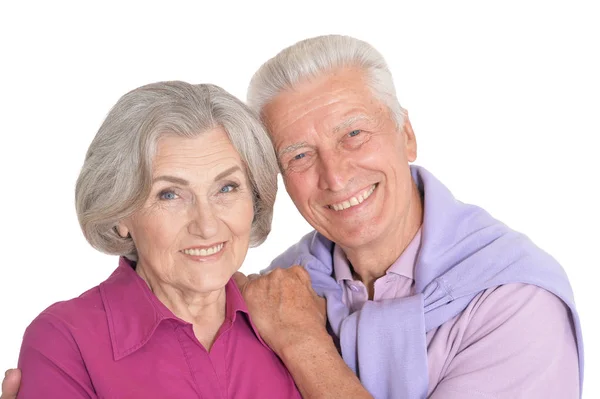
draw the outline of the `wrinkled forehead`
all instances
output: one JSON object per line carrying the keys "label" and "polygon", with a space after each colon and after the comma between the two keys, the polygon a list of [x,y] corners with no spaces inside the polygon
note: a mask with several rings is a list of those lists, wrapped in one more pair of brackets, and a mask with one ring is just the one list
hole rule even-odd
{"label": "wrinkled forehead", "polygon": [[167,168],[180,169],[194,168],[199,169],[210,169],[219,168],[220,166],[227,167],[234,164],[243,165],[240,155],[231,142],[225,131],[221,128],[216,128],[202,132],[196,135],[184,136],[172,133],[165,133],[157,140],[156,147],[152,160],[152,172],[154,174],[161,169]]}
{"label": "wrinkled forehead", "polygon": [[294,140],[297,136],[312,132],[318,132],[322,134],[333,134],[357,121],[372,121],[381,117],[386,108],[382,103],[377,100],[362,77],[350,75],[344,79],[340,76],[324,77],[314,81],[303,83],[280,93],[269,102],[263,109],[262,117],[276,149],[285,141]]}

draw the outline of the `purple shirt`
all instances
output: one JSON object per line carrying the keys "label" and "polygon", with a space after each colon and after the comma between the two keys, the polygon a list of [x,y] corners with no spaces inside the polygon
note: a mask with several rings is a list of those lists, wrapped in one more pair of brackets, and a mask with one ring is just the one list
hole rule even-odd
{"label": "purple shirt", "polygon": [[[563,399],[579,397],[578,358],[576,337],[572,324],[568,307],[556,296],[537,286],[526,284],[509,284],[481,292],[460,314],[426,333],[427,347],[427,364],[429,377],[427,399],[457,399],[485,397],[543,399],[556,398]],[[374,282],[374,302],[414,295],[414,270],[420,247],[422,234],[420,229],[398,259],[390,267],[385,274]],[[360,311],[368,299],[367,287],[360,281],[353,278],[350,265],[341,247],[334,245],[333,262],[334,275],[343,292],[342,300],[352,312]],[[517,352],[518,356],[502,356]],[[529,336],[530,340],[524,340],[521,336]],[[515,374],[526,378],[514,378]],[[484,385],[486,393],[481,392]]]}
{"label": "purple shirt", "polygon": [[[315,291],[326,298],[329,327],[349,368],[356,373],[364,387],[377,399],[534,398],[570,399],[579,396],[583,377],[584,356],[581,326],[568,279],[560,264],[523,235],[509,228],[478,207],[458,201],[445,186],[423,167],[411,166],[412,177],[423,197],[424,210],[420,244],[413,268],[414,281],[405,281],[409,291],[391,289],[392,297],[371,301],[353,297],[359,286],[349,294],[348,290],[336,278],[340,265],[334,265],[335,244],[317,232],[311,232],[272,262],[270,269],[298,264],[306,267]],[[402,274],[389,272],[384,278],[407,279]]]}
{"label": "purple shirt", "polygon": [[158,300],[127,260],[121,258],[118,269],[104,282],[74,299],[54,304],[40,314],[25,331],[18,367],[24,372],[18,398],[225,398],[301,398],[292,379],[280,360],[260,338],[251,321],[244,301],[235,283],[230,280],[226,286],[226,316],[209,353],[194,336],[192,325],[178,318]]}
{"label": "purple shirt", "polygon": [[[409,296],[414,294],[414,280],[413,276],[415,263],[421,243],[421,229],[419,229],[415,236],[400,256],[388,269],[386,274],[374,281],[374,301],[379,301]],[[333,254],[333,262],[334,276],[341,287],[343,292],[343,302],[347,305],[351,312],[354,312],[361,309],[368,299],[368,294],[367,289],[361,281],[354,279],[348,260],[341,247],[335,244]]]}

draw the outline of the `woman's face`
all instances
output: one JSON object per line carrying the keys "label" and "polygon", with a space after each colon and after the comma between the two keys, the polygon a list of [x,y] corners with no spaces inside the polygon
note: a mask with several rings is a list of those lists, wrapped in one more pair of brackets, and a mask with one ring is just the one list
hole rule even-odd
{"label": "woman's face", "polygon": [[222,288],[242,264],[248,249],[253,213],[253,202],[252,191],[245,173],[243,163],[224,130],[219,128],[202,133],[194,138],[185,138],[173,135],[165,135],[159,140],[153,164],[153,181],[150,195],[141,209],[119,223],[118,230],[121,235],[131,234],[138,253],[137,271],[150,283],[167,284],[185,292],[208,293]]}

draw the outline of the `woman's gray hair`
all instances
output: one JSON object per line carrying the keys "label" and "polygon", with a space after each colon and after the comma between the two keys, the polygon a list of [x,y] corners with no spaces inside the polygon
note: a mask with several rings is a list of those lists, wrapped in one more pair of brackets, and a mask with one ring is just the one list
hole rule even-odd
{"label": "woman's gray hair", "polygon": [[137,260],[137,252],[131,237],[122,238],[116,231],[117,223],[142,207],[150,193],[152,181],[152,163],[157,143],[160,137],[166,134],[173,134],[185,137],[193,137],[219,127],[224,129],[245,165],[248,178],[253,191],[254,213],[250,243],[255,246],[263,242],[270,231],[277,186],[277,163],[271,142],[258,118],[244,103],[218,86],[207,84],[192,85],[184,82],[175,81],[150,84],[136,89],[122,96],[110,111],[90,145],[76,185],[76,208],[80,225],[86,238],[92,246],[106,253],[126,256],[133,260]]}
{"label": "woman's gray hair", "polygon": [[304,40],[286,48],[262,65],[252,78],[248,89],[247,98],[248,105],[259,115],[270,101],[281,92],[293,88],[295,84],[315,78],[336,69],[347,67],[357,67],[364,71],[370,88],[376,98],[388,107],[398,126],[403,127],[406,111],[401,107],[397,98],[392,76],[383,56],[371,45],[363,41],[348,36],[336,35],[325,35]]}

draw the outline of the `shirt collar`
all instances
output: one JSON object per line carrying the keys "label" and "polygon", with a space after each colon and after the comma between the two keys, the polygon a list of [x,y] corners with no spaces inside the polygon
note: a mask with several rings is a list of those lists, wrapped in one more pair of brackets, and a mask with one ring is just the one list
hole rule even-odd
{"label": "shirt collar", "polygon": [[[135,271],[135,263],[121,256],[118,267],[110,277],[99,286],[102,299],[105,306],[114,358],[116,360],[123,358],[143,347],[151,338],[159,324],[165,320],[172,320],[176,323],[189,324],[175,316],[152,292],[146,283]],[[225,318],[232,323],[236,320],[237,311],[248,313],[247,307],[239,290],[231,278],[226,286],[226,313]],[[250,322],[252,329],[264,345],[253,324]]]}
{"label": "shirt collar", "polygon": [[389,268],[386,273],[392,273],[406,277],[410,279],[414,280],[414,269],[421,244],[421,227],[419,229],[409,244],[405,249],[400,256]]}
{"label": "shirt collar", "polygon": [[351,271],[349,262],[345,254],[342,249],[339,245],[335,244],[333,252],[333,264],[334,274],[338,284],[345,280],[349,280],[350,281],[354,280]]}
{"label": "shirt collar", "polygon": [[[416,263],[416,259],[421,245],[421,227],[419,229],[414,237],[396,261],[390,266],[386,272],[386,274],[391,273],[404,276],[410,279],[414,279],[414,268]],[[333,264],[334,274],[338,284],[345,280],[353,281],[354,279],[352,275],[350,264],[345,254],[340,246],[335,244],[333,252]]]}

